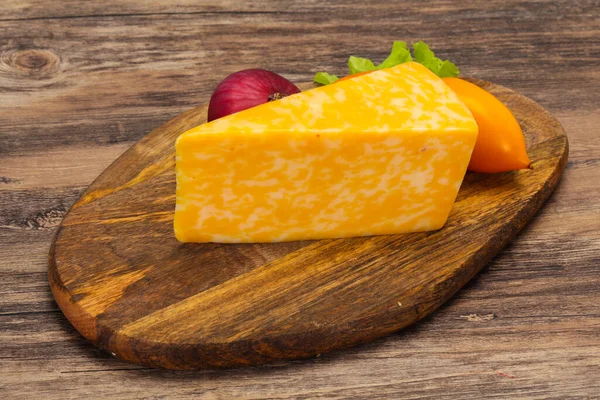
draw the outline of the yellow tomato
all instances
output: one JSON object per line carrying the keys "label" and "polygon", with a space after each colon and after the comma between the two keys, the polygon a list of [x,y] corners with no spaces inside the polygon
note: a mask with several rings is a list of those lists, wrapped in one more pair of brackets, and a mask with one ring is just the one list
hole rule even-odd
{"label": "yellow tomato", "polygon": [[471,112],[479,127],[479,133],[468,168],[471,171],[489,173],[502,172],[527,168],[531,165],[527,155],[524,137],[519,124],[508,108],[493,95],[474,84],[458,78],[443,78],[444,82],[452,89],[465,104]]}

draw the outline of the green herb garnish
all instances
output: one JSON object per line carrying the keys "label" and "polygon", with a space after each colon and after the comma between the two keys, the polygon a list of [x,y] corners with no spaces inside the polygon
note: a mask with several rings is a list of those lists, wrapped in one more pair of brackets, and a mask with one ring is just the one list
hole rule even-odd
{"label": "green herb garnish", "polygon": [[314,82],[324,85],[325,85],[333,83],[339,79],[336,75],[329,74],[324,72],[319,72],[315,75]]}
{"label": "green herb garnish", "polygon": [[425,66],[441,78],[448,77],[456,77],[459,75],[459,71],[455,64],[447,60],[442,61],[442,60],[436,57],[427,44],[421,41],[413,44],[413,49],[415,61]]}
{"label": "green herb garnish", "polygon": [[406,42],[400,41],[395,41],[393,44],[392,50],[389,56],[381,63],[376,66],[369,59],[351,56],[348,61],[348,67],[351,74],[368,71],[377,70],[388,68],[407,62],[412,61],[412,58],[409,50],[408,50]]}
{"label": "green herb garnish", "polygon": [[[348,67],[351,74],[388,68],[408,62],[413,61],[413,59],[406,43],[402,41],[395,41],[390,54],[384,61],[376,66],[370,59],[353,56],[349,56]],[[427,44],[421,41],[412,45],[414,57],[414,61],[419,63],[425,66],[441,78],[448,77],[458,77],[459,71],[455,64],[447,60],[442,60],[436,57]],[[319,72],[315,75],[314,82],[325,85],[335,82],[339,79],[337,76],[323,72]]]}

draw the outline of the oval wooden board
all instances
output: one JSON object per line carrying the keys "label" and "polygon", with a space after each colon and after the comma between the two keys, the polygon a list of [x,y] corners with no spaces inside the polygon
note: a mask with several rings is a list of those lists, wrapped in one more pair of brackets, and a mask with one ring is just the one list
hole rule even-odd
{"label": "oval wooden board", "polygon": [[176,369],[194,369],[259,364],[281,359],[310,357],[328,351],[365,342],[400,329],[429,314],[447,300],[503,248],[532,217],[553,191],[567,161],[568,141],[558,121],[534,102],[499,85],[472,80],[494,94],[509,106],[523,127],[534,169],[494,175],[468,173],[446,226],[437,232],[344,239],[266,244],[181,244],[174,238],[172,224],[175,196],[174,141],[184,130],[205,122],[207,106],[190,110],[150,133],[120,157],[87,189],[62,222],[49,255],[49,281],[57,303],[76,329],[93,343],[125,360],[148,366]]}

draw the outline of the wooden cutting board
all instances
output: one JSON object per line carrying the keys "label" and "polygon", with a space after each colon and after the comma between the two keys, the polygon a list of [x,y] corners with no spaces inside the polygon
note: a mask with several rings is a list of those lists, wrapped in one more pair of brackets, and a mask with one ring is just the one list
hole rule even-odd
{"label": "wooden cutting board", "polygon": [[192,369],[260,364],[279,359],[303,358],[375,339],[409,325],[430,313],[446,301],[502,249],[534,215],[556,187],[567,160],[568,144],[565,132],[555,118],[531,100],[498,85],[471,80],[497,96],[512,110],[523,128],[534,169],[493,175],[468,173],[446,226],[437,232],[343,239],[265,244],[181,244],[174,238],[172,224],[175,200],[174,141],[184,131],[206,121],[206,105],[184,113],[154,131],[132,147],[95,180],[67,214],[58,231],[49,256],[49,280],[56,302],[77,330],[91,342],[125,360],[148,366],[176,369]]}

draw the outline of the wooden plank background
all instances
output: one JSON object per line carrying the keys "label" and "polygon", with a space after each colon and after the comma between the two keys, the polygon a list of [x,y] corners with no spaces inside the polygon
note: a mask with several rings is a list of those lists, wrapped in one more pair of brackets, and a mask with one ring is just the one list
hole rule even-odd
{"label": "wooden plank background", "polygon": [[[600,2],[592,0],[467,1],[257,1],[159,0],[149,1],[3,0],[0,13],[0,193],[0,395],[12,399],[49,398],[351,398],[548,398],[595,398],[600,392],[600,85]],[[130,145],[174,116],[208,99],[213,88],[225,75],[244,68],[262,67],[276,71],[296,82],[309,81],[317,69],[343,74],[349,53],[383,60],[394,39],[428,42],[443,57],[455,60],[465,75],[493,81],[529,96],[551,111],[565,127],[571,144],[570,161],[559,189],[538,216],[503,253],[449,303],[426,320],[378,342],[308,360],[226,371],[182,372],[152,370],[124,363],[90,346],[68,323],[52,300],[46,277],[47,251],[59,221],[86,186]]]}

